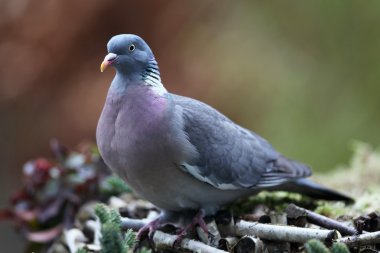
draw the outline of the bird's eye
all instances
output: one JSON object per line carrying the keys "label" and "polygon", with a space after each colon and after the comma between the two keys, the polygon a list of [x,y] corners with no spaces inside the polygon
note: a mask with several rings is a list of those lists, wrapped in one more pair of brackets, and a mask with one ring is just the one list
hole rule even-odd
{"label": "bird's eye", "polygon": [[129,51],[132,52],[135,50],[135,45],[133,44],[132,43],[129,47]]}

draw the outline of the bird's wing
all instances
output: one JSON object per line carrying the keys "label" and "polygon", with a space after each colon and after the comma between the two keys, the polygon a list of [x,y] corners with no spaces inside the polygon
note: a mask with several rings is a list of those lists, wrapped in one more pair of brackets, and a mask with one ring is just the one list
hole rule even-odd
{"label": "bird's wing", "polygon": [[196,178],[210,184],[219,189],[238,189],[260,187],[268,187],[275,186],[294,179],[310,176],[311,172],[308,166],[299,163],[286,158],[280,154],[264,139],[258,135],[246,129],[239,126],[213,108],[199,101],[193,99],[172,94],[170,94],[170,99],[174,104],[176,110],[181,111],[184,122],[184,129],[191,143],[197,149],[199,156],[196,161],[192,161],[178,165],[184,170]]}

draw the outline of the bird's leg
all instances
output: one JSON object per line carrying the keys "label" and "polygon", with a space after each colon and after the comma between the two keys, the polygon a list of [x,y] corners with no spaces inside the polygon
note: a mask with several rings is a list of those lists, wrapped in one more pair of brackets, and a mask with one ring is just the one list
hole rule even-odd
{"label": "bird's leg", "polygon": [[205,233],[209,234],[208,228],[206,223],[204,219],[205,215],[205,211],[202,209],[201,209],[194,218],[194,220],[201,228]]}
{"label": "bird's leg", "polygon": [[194,229],[197,225],[207,234],[209,234],[208,228],[207,225],[204,220],[205,214],[204,210],[202,208],[195,216],[190,224],[179,230],[175,244],[177,244],[186,236],[188,232]]}
{"label": "bird's leg", "polygon": [[159,217],[148,223],[138,230],[137,234],[136,239],[141,242],[147,235],[150,241],[151,239],[152,241],[154,233],[160,226],[161,225],[160,220],[161,217],[159,215]]}

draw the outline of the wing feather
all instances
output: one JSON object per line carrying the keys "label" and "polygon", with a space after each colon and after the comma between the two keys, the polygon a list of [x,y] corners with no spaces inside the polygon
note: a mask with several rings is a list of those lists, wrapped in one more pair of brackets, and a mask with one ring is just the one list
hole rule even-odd
{"label": "wing feather", "polygon": [[197,149],[199,156],[196,161],[190,161],[186,163],[180,164],[180,168],[192,175],[199,180],[210,184],[217,188],[225,190],[275,186],[297,178],[310,176],[311,172],[308,166],[286,158],[276,151],[265,139],[254,133],[236,124],[215,109],[199,101],[193,99],[171,94],[170,98],[182,113],[184,121],[184,130],[188,137],[191,144]]}

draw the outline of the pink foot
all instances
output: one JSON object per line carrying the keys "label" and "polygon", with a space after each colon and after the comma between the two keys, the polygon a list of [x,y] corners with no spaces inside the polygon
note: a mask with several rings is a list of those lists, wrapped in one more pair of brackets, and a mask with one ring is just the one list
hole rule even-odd
{"label": "pink foot", "polygon": [[188,233],[190,231],[194,230],[194,228],[198,225],[205,233],[209,234],[209,232],[206,224],[204,220],[205,214],[203,210],[200,210],[193,219],[192,222],[182,229],[179,230],[177,234],[177,238],[175,242],[175,244],[179,244],[182,240]]}
{"label": "pink foot", "polygon": [[160,227],[160,217],[158,217],[158,218],[148,223],[141,228],[138,231],[136,239],[141,242],[143,240],[147,237],[151,240],[153,239],[154,232]]}

